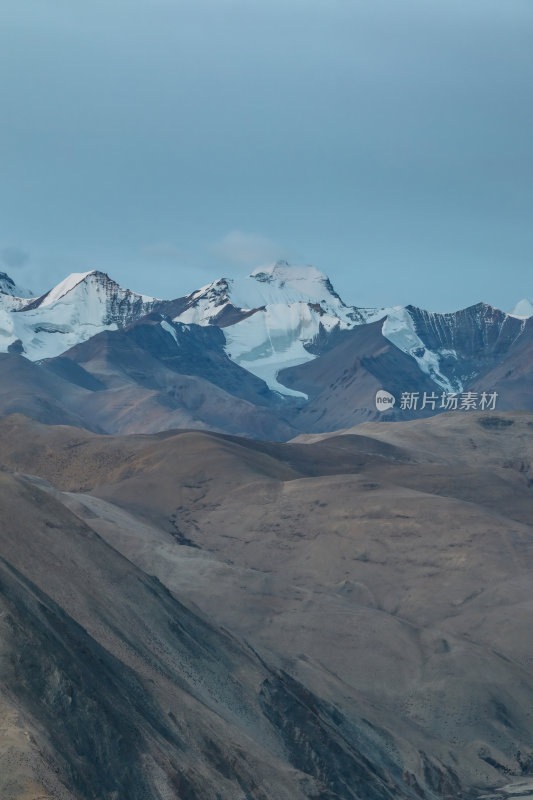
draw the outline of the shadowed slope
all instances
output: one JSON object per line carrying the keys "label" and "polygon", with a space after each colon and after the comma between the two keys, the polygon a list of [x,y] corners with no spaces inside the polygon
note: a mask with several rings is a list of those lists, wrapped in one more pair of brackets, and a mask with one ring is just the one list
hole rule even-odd
{"label": "shadowed slope", "polygon": [[[224,336],[218,328],[180,325],[153,313],[123,330],[103,332],[67,351],[61,361],[70,360],[107,391],[89,393],[83,401],[81,411],[84,417],[108,432],[153,432],[177,427],[188,428],[207,428],[262,438],[287,438],[296,430],[285,420],[293,405],[269,391],[265,383],[232,362],[224,351]],[[49,367],[54,370],[56,360],[49,361]]]}
{"label": "shadowed slope", "polygon": [[25,414],[46,424],[66,424],[94,428],[76,410],[88,392],[81,388],[78,380],[77,384],[65,379],[60,374],[53,374],[19,355],[0,353],[0,417],[15,413]]}
{"label": "shadowed slope", "polygon": [[329,431],[380,417],[386,420],[407,419],[415,415],[400,410],[398,404],[384,414],[376,411],[375,396],[378,389],[385,389],[400,398],[402,392],[412,390],[432,392],[436,388],[433,382],[421,372],[415,360],[403,352],[385,338],[382,333],[383,321],[378,321],[343,333],[339,344],[311,362],[280,371],[279,380],[290,387],[308,393],[310,400],[297,416],[297,425],[307,432]]}
{"label": "shadowed slope", "polygon": [[[0,478],[0,503],[2,508],[0,576],[2,692],[11,708],[17,708],[30,737],[28,761],[11,796],[21,798],[29,782],[60,797],[99,800],[121,797],[150,799],[173,797],[183,800],[230,800],[241,795],[255,800],[308,798],[393,800],[397,796],[415,797],[407,787],[404,792],[401,770],[388,758],[382,742],[379,758],[368,759],[381,735],[353,716],[346,718],[281,671],[270,667],[250,650],[179,603],[157,579],[147,575],[114,550],[55,499],[34,485],[4,473]],[[50,765],[63,787],[53,790]],[[10,769],[0,777],[0,786],[13,779]],[[16,720],[10,733],[16,735]]]}

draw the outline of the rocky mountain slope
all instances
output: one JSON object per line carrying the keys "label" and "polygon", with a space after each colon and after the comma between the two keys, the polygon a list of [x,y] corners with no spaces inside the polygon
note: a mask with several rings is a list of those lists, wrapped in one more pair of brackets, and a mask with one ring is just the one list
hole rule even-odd
{"label": "rocky mountain slope", "polygon": [[[123,289],[106,275],[96,271],[71,276],[41,298],[17,298],[15,284],[5,275],[0,282],[0,350],[33,361],[40,369],[23,368],[26,383],[19,393],[15,381],[0,397],[0,413],[30,412],[40,421],[54,421],[66,410],[65,420],[106,432],[157,431],[175,427],[206,428],[262,438],[285,439],[300,432],[324,432],[371,419],[410,419],[453,408],[453,396],[458,409],[465,396],[471,400],[466,409],[486,408],[482,396],[494,395],[498,409],[533,409],[533,322],[528,301],[521,302],[511,315],[482,303],[454,313],[438,314],[412,307],[369,309],[345,305],[325,276],[313,267],[297,267],[281,262],[237,280],[221,279],[189,295],[173,300],[159,300]],[[383,408],[376,407],[376,393],[382,389],[394,397],[394,405]],[[11,369],[3,358],[0,369]],[[35,380],[33,390],[28,382],[32,374]],[[417,402],[401,399],[414,395]],[[59,379],[52,387],[52,375]]]}
{"label": "rocky mountain slope", "polygon": [[293,406],[290,400],[270,391],[264,382],[231,361],[224,350],[224,337],[219,329],[179,324],[154,313],[121,330],[103,331],[54,359],[33,363],[18,353],[0,354],[0,414],[25,413],[42,422],[55,424],[63,422],[102,432],[151,432],[176,427],[213,429],[262,438],[287,439],[300,431],[289,420]]}
{"label": "rocky mountain slope", "polygon": [[266,665],[252,650],[180,603],[161,582],[134,566],[35,483],[3,473],[0,479],[0,502],[9,519],[2,523],[0,568],[2,728],[0,787],[3,798],[99,798],[211,800],[247,797],[259,799],[354,798],[361,792],[376,800],[392,800],[395,785],[402,791],[403,778],[396,764],[384,756],[382,768],[361,753],[371,745],[364,721],[344,720],[335,708],[312,694],[278,667]]}
{"label": "rocky mountain slope", "polygon": [[1,574],[2,720],[9,747],[3,749],[2,797],[114,798],[274,798],[434,800],[509,796],[501,789],[533,772],[533,735],[529,712],[533,699],[529,627],[533,600],[530,577],[533,540],[532,415],[475,413],[397,423],[360,425],[341,434],[307,436],[283,445],[203,432],[169,432],[148,436],[103,436],[64,426],[44,426],[17,415],[0,420]]}

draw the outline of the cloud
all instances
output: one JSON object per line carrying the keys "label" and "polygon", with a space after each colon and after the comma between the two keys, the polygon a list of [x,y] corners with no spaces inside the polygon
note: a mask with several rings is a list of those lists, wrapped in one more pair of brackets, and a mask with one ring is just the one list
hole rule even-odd
{"label": "cloud", "polygon": [[238,230],[232,230],[210,247],[212,252],[228,261],[253,267],[288,257],[287,251],[278,243],[267,237],[254,233],[248,233]]}
{"label": "cloud", "polygon": [[29,259],[29,253],[16,246],[7,246],[0,250],[0,256],[4,264],[9,268],[13,269],[13,268],[17,269],[23,267]]}
{"label": "cloud", "polygon": [[184,259],[184,255],[176,246],[169,242],[158,242],[153,244],[143,247],[142,252],[143,256],[153,260],[169,262],[183,262]]}

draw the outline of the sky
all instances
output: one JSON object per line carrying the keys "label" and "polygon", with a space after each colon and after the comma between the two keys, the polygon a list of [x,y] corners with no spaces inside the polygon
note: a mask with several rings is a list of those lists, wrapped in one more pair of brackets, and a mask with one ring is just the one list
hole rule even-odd
{"label": "sky", "polygon": [[316,266],[329,276],[346,303],[362,306],[415,304],[436,311],[454,310],[482,300],[507,309],[533,291],[533,1],[525,0],[170,0],[1,0],[0,17],[0,269],[40,294],[72,272],[100,269],[128,288],[165,298],[178,297],[221,276],[238,276],[278,259]]}

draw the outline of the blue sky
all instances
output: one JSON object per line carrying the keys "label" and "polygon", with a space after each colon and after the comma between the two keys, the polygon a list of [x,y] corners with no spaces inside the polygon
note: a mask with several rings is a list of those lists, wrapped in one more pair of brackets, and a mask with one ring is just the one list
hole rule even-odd
{"label": "blue sky", "polygon": [[533,292],[533,3],[529,0],[283,0],[90,0],[2,0],[0,11],[0,259],[0,268],[41,292],[70,272],[101,268],[129,288],[166,297],[178,296],[222,275],[238,275],[277,258],[313,264],[328,274],[345,300],[359,305],[414,304],[445,311],[484,300],[506,308]]}

